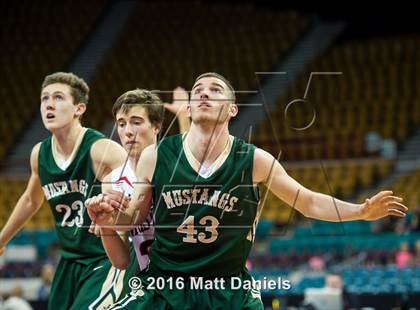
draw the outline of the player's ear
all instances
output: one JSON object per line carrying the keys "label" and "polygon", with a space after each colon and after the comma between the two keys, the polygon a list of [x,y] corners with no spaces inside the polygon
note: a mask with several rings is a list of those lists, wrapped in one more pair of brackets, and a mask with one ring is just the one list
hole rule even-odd
{"label": "player's ear", "polygon": [[191,103],[190,101],[187,105],[187,117],[190,118],[191,118]]}
{"label": "player's ear", "polygon": [[231,103],[229,107],[229,113],[230,117],[235,117],[238,113],[238,105],[237,107],[236,103]]}
{"label": "player's ear", "polygon": [[85,113],[87,107],[85,103],[78,103],[76,106],[75,116],[79,117]]}
{"label": "player's ear", "polygon": [[161,131],[162,125],[163,124],[157,123],[152,125],[153,127],[154,134],[156,135]]}

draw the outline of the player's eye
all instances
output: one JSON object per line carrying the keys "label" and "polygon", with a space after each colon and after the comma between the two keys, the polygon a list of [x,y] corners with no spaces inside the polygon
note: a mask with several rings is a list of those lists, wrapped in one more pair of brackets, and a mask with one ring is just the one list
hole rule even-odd
{"label": "player's eye", "polygon": [[124,127],[125,126],[125,122],[118,122],[117,125],[118,123],[118,127]]}
{"label": "player's eye", "polygon": [[43,102],[47,101],[49,97],[48,96],[44,96],[42,97],[41,98],[41,102]]}
{"label": "player's eye", "polygon": [[210,89],[212,90],[210,91],[218,93],[222,93],[222,90],[219,88],[215,87]]}
{"label": "player's eye", "polygon": [[194,94],[196,94],[200,93],[202,89],[201,88],[197,88],[194,90]]}
{"label": "player's eye", "polygon": [[55,95],[54,98],[56,101],[61,101],[65,98],[61,95]]}

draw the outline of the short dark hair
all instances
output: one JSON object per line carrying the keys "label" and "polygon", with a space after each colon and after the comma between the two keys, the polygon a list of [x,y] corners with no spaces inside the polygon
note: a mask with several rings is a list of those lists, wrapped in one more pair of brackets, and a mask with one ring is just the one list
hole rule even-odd
{"label": "short dark hair", "polygon": [[195,80],[194,84],[199,80],[206,77],[213,77],[222,80],[227,86],[231,92],[232,93],[232,97],[234,102],[236,101],[235,91],[230,81],[223,76],[217,73],[213,72],[207,72],[198,76]]}
{"label": "short dark hair", "polygon": [[64,72],[57,72],[46,76],[43,81],[41,91],[47,86],[52,84],[59,83],[67,85],[70,87],[70,93],[74,100],[74,103],[88,103],[89,95],[89,88],[87,84],[83,79],[72,73]]}
{"label": "short dark hair", "polygon": [[126,92],[119,97],[115,102],[112,111],[115,118],[116,114],[121,111],[125,113],[131,109],[133,105],[139,105],[144,107],[149,119],[152,124],[162,124],[164,115],[164,108],[161,100],[158,95],[148,90],[144,89],[135,89]]}

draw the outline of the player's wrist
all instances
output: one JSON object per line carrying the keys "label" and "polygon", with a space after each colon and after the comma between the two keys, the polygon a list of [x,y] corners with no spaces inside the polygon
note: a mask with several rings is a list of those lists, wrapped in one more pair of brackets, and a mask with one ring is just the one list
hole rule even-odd
{"label": "player's wrist", "polygon": [[100,226],[101,236],[112,236],[117,235],[117,232],[109,225],[103,225],[105,226]]}
{"label": "player's wrist", "polygon": [[6,247],[7,243],[8,242],[4,241],[2,237],[0,235],[0,249],[2,249]]}
{"label": "player's wrist", "polygon": [[360,220],[366,220],[366,212],[365,214],[364,210],[365,212],[366,202],[365,202],[361,204],[358,204],[358,208],[356,209],[358,209],[357,213],[358,213],[357,219]]}

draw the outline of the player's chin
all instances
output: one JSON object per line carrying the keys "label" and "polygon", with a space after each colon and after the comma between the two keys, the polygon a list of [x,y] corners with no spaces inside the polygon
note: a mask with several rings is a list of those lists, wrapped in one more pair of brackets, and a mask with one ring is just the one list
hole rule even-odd
{"label": "player's chin", "polygon": [[45,121],[43,120],[44,127],[48,130],[51,131],[52,128],[53,130],[54,125],[47,121]]}
{"label": "player's chin", "polygon": [[196,124],[205,123],[215,123],[217,122],[217,118],[213,116],[209,113],[198,113],[193,116],[195,117],[192,117],[192,121]]}
{"label": "player's chin", "polygon": [[52,122],[44,122],[44,126],[48,131],[52,132],[62,127],[63,127],[63,126],[55,122],[54,123]]}
{"label": "player's chin", "polygon": [[141,150],[139,146],[137,146],[132,149],[126,152],[129,153],[131,155],[133,155],[135,157],[139,157],[141,153]]}
{"label": "player's chin", "polygon": [[143,149],[139,143],[135,143],[133,144],[124,144],[124,148],[128,154],[135,156],[140,155],[142,149]]}

